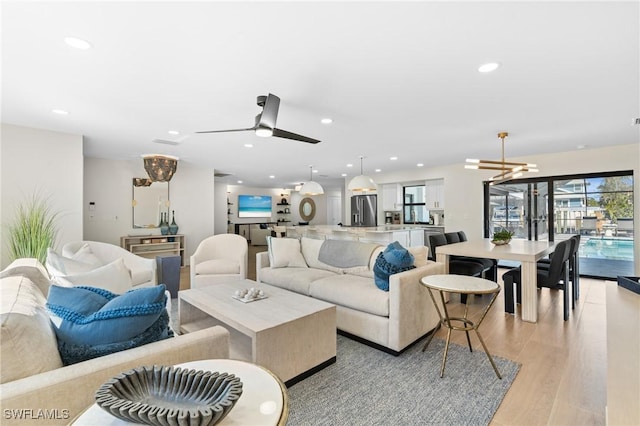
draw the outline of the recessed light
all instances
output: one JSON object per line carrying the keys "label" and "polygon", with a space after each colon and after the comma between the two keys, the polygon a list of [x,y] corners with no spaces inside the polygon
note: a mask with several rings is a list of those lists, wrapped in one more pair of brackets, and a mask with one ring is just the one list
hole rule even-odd
{"label": "recessed light", "polygon": [[53,109],[52,112],[59,115],[69,115],[69,112],[65,110],[59,109]]}
{"label": "recessed light", "polygon": [[170,134],[173,135],[179,135],[180,133],[179,131],[171,130],[167,132]]}
{"label": "recessed light", "polygon": [[390,160],[394,161],[398,159],[398,158],[397,156],[393,156],[389,158],[391,159]]}
{"label": "recessed light", "polygon": [[271,179],[275,179],[275,176],[274,175],[270,175],[269,178]]}
{"label": "recessed light", "polygon": [[244,147],[248,148],[252,148],[255,146],[252,144],[248,143],[243,145],[245,146]]}
{"label": "recessed light", "polygon": [[491,63],[486,63],[481,65],[478,69],[478,72],[485,73],[491,72],[497,70],[495,69],[499,68],[500,64],[496,62],[489,62]]}
{"label": "recessed light", "polygon": [[375,169],[375,172],[378,173],[382,171],[381,169]]}
{"label": "recessed light", "polygon": [[417,163],[417,167],[422,167],[425,165],[422,163]]}
{"label": "recessed light", "polygon": [[238,180],[237,182],[238,184],[242,184],[244,182],[242,180]]}
{"label": "recessed light", "polygon": [[346,173],[342,173],[341,175],[342,177],[346,177],[348,175]]}
{"label": "recessed light", "polygon": [[353,164],[350,163],[345,166],[349,168],[354,166],[353,165]]}
{"label": "recessed light", "polygon": [[321,121],[322,124],[330,124],[334,121],[330,118],[322,118]]}
{"label": "recessed light", "polygon": [[86,50],[92,47],[90,43],[88,41],[75,37],[65,37],[64,41],[69,46],[77,49]]}
{"label": "recessed light", "polygon": [[317,173],[320,172],[316,169],[313,169],[312,171],[313,173]]}

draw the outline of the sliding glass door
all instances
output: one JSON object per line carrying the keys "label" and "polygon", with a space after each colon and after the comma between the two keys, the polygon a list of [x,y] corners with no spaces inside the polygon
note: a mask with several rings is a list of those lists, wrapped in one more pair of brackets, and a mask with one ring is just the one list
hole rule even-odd
{"label": "sliding glass door", "polygon": [[509,230],[514,234],[513,238],[518,238],[532,240],[548,240],[549,236],[548,227],[548,186],[546,182],[534,182],[530,183],[506,183],[498,185],[489,185],[489,203],[488,210],[489,214],[488,227],[485,232],[489,238],[494,232],[504,229]]}
{"label": "sliding glass door", "polygon": [[485,186],[485,237],[490,237],[496,231],[504,228],[514,232],[514,238],[557,241],[564,240],[578,233],[581,237],[579,252],[581,275],[613,279],[619,275],[633,275],[634,268],[633,245],[633,171],[618,172],[537,178],[518,180],[492,185],[487,182]]}

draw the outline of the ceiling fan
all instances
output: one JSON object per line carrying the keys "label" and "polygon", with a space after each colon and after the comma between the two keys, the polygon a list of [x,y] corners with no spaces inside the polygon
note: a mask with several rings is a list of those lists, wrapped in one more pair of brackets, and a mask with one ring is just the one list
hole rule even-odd
{"label": "ceiling fan", "polygon": [[248,128],[222,130],[200,131],[195,133],[218,133],[244,131],[255,131],[256,135],[264,137],[268,137],[272,136],[315,144],[321,141],[315,139],[276,128],[276,121],[280,102],[280,98],[270,93],[267,97],[263,95],[257,97],[257,105],[263,108],[262,112],[255,117],[255,126]]}

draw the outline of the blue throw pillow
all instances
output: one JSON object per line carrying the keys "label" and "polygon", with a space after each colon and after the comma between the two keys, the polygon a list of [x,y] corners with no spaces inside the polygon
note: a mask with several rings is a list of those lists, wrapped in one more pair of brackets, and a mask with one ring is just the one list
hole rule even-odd
{"label": "blue throw pillow", "polygon": [[114,343],[94,345],[78,345],[58,340],[58,349],[64,365],[69,365],[117,352],[123,351],[157,341],[173,337],[173,332],[169,326],[169,317],[165,309],[156,321],[146,330],[139,335],[129,340]]}
{"label": "blue throw pillow", "polygon": [[411,265],[404,267],[399,267],[394,265],[390,263],[385,259],[384,252],[378,254],[373,270],[374,274],[374,282],[378,288],[385,291],[389,291],[389,277],[394,274],[402,272],[416,268],[415,265]]}
{"label": "blue throw pillow", "polygon": [[166,309],[165,285],[152,286],[131,290],[121,295],[117,295],[106,290],[97,288],[84,286],[72,287],[51,286],[46,307],[56,316],[53,320],[58,341],[69,345],[102,345],[123,342],[130,340],[141,334],[155,323]]}
{"label": "blue throw pillow", "polygon": [[397,241],[392,242],[394,243],[389,244],[383,252],[384,257],[387,262],[396,267],[401,268],[405,268],[414,265],[414,256],[405,248]]}

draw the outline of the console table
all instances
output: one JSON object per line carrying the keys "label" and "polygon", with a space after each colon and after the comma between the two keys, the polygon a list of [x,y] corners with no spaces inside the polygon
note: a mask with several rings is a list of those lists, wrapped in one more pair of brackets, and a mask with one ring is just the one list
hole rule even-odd
{"label": "console table", "polygon": [[158,256],[168,256],[172,255],[181,257],[181,266],[185,266],[185,235],[159,235],[137,236],[121,236],[120,241],[121,247],[137,255],[142,257],[154,259]]}

